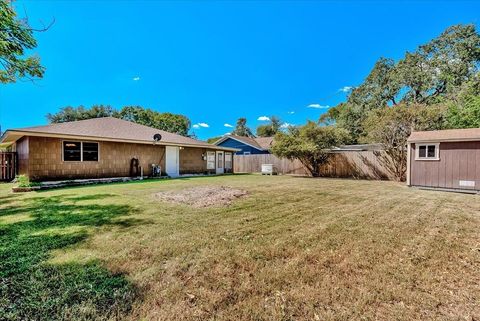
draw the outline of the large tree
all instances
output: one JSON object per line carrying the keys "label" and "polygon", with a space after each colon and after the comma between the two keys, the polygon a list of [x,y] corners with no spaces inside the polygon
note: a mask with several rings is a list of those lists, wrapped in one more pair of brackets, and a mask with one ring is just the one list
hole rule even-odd
{"label": "large tree", "polygon": [[27,79],[32,80],[36,78],[42,78],[46,69],[40,63],[40,57],[33,55],[27,56],[26,52],[37,47],[37,42],[33,35],[35,31],[45,31],[50,27],[46,27],[37,30],[32,28],[29,24],[26,18],[22,19],[18,18],[13,6],[12,1],[8,0],[0,0],[0,83],[13,83],[20,79]]}
{"label": "large tree", "polygon": [[411,52],[407,52],[403,58],[397,62],[390,59],[381,58],[361,85],[353,89],[346,102],[334,107],[321,117],[321,121],[329,123],[336,123],[350,132],[354,141],[360,140],[367,134],[363,125],[369,113],[374,110],[396,105],[400,103],[411,104],[423,104],[430,105],[449,100],[455,100],[460,90],[466,82],[470,81],[478,75],[480,62],[480,36],[477,32],[474,25],[456,25],[446,29],[441,35]]}
{"label": "large tree", "polygon": [[254,136],[251,130],[247,125],[247,119],[242,117],[237,120],[236,126],[234,130],[232,132],[233,135],[249,137],[254,137]]}
{"label": "large tree", "polygon": [[116,110],[109,106],[101,105],[95,105],[90,108],[86,108],[82,106],[76,107],[69,106],[60,109],[60,111],[54,114],[47,114],[47,119],[52,123],[57,123],[80,120],[110,116],[130,121],[147,126],[174,133],[185,136],[187,136],[191,125],[190,121],[186,116],[172,113],[162,113],[146,108],[139,106],[125,106],[119,111]]}
{"label": "large tree", "polygon": [[428,106],[423,104],[408,105],[403,103],[393,107],[388,106],[376,110],[370,113],[364,123],[367,134],[366,141],[373,143],[380,143],[383,147],[383,151],[376,153],[383,166],[399,181],[405,180],[407,160],[407,140],[413,130],[436,130],[444,128],[446,106],[442,104]]}
{"label": "large tree", "polygon": [[271,137],[275,135],[276,133],[280,131],[281,125],[281,121],[279,117],[275,116],[271,116],[269,122],[266,124],[261,125],[257,127],[256,131],[256,135],[260,137]]}
{"label": "large tree", "polygon": [[280,132],[276,134],[272,149],[272,153],[279,157],[291,159],[297,159],[305,166],[312,176],[316,177],[320,175],[320,166],[328,161],[331,155],[329,151],[333,147],[341,145],[348,141],[348,134],[346,130],[333,126],[321,126],[314,122],[310,121],[306,125],[298,127],[290,127],[286,133]]}

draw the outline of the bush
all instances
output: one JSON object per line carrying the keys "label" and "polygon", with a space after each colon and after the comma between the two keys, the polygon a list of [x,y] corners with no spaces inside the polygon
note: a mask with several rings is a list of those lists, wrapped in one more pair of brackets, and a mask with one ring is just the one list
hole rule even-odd
{"label": "bush", "polygon": [[31,182],[28,176],[24,175],[19,175],[17,176],[16,177],[16,182],[18,183],[18,187],[30,187],[38,185],[37,183]]}

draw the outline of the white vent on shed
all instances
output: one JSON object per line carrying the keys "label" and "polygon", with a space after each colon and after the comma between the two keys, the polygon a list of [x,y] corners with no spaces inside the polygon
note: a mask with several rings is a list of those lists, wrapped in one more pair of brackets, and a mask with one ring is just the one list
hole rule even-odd
{"label": "white vent on shed", "polygon": [[459,182],[459,186],[466,187],[475,187],[475,181],[465,180],[460,180]]}

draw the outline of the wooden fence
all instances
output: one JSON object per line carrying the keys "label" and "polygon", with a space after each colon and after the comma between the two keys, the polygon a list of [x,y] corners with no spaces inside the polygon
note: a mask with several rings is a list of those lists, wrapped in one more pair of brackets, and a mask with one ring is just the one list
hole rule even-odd
{"label": "wooden fence", "polygon": [[15,177],[17,166],[16,153],[12,152],[0,152],[0,181],[10,181],[14,179]]}
{"label": "wooden fence", "polygon": [[[322,177],[335,177],[365,179],[379,179],[383,180],[394,179],[392,175],[385,164],[383,151],[365,150],[367,151],[345,151],[332,153],[330,160],[327,164],[321,166],[320,171]],[[234,172],[239,173],[254,173],[261,172],[261,164],[274,164],[279,174],[310,175],[305,168],[298,160],[291,161],[287,159],[282,159],[270,154],[263,154],[259,155],[234,155]]]}

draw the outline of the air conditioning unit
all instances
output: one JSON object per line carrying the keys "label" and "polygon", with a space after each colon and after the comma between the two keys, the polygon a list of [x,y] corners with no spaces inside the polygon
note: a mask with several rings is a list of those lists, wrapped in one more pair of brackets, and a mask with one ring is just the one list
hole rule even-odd
{"label": "air conditioning unit", "polygon": [[261,171],[262,175],[278,175],[276,167],[272,164],[262,164],[261,167]]}

